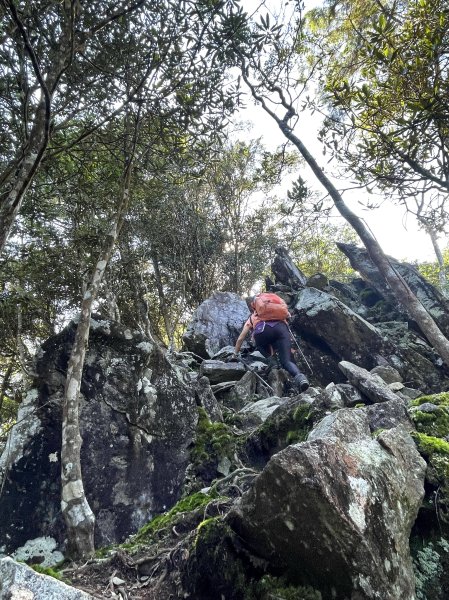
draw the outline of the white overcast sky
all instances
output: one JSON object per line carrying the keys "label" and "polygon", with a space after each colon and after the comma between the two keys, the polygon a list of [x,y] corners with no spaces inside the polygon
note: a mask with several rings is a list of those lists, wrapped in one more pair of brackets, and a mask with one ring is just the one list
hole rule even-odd
{"label": "white overcast sky", "polygon": [[[344,193],[344,199],[354,212],[366,222],[386,253],[400,260],[427,260],[434,261],[435,257],[430,239],[416,227],[415,219],[411,216],[406,216],[403,208],[393,206],[388,202],[384,202],[381,208],[368,211],[359,200],[369,199],[369,195],[361,191]],[[248,108],[241,115],[242,120],[248,121],[253,125],[250,133],[251,137],[256,138],[261,137],[265,146],[270,149],[285,143],[285,139],[277,126],[261,108],[256,106],[248,98]],[[296,128],[295,132],[306,145],[327,173],[331,169],[322,153],[322,148],[317,139],[317,131],[319,124],[318,118],[308,114],[300,120],[300,126]],[[322,191],[308,167],[304,166],[299,173],[318,191]],[[257,0],[244,0],[245,8],[249,12],[257,9],[261,2]],[[296,179],[298,173],[286,178],[279,194],[285,193],[292,180]],[[306,10],[321,4],[321,0],[306,0]],[[340,189],[351,186],[350,182],[336,182],[336,186]],[[440,244],[443,249],[448,243],[448,239],[440,239]]]}

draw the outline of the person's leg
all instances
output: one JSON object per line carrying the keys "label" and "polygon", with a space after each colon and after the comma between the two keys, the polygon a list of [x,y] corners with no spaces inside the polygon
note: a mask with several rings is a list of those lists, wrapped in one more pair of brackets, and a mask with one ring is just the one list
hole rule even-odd
{"label": "person's leg", "polygon": [[271,343],[279,356],[282,367],[290,373],[294,378],[295,385],[300,391],[304,391],[310,386],[306,376],[302,373],[292,359],[291,349],[290,334],[287,327],[284,323],[280,323],[272,329],[277,339]]}
{"label": "person's leg", "polygon": [[275,350],[278,354],[282,367],[289,372],[292,376],[295,376],[301,372],[292,359],[290,337],[288,330],[284,323],[278,323],[272,330],[275,338],[272,343]]}
{"label": "person's leg", "polygon": [[271,355],[271,348],[270,333],[269,329],[272,329],[267,327],[262,332],[254,335],[254,341],[256,345],[256,350],[260,352],[265,358],[269,358]]}

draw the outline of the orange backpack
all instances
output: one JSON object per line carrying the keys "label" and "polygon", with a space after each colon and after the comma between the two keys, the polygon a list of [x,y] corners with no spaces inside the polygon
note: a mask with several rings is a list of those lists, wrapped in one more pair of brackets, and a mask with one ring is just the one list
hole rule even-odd
{"label": "orange backpack", "polygon": [[281,321],[286,319],[290,314],[287,305],[284,300],[274,293],[262,293],[256,296],[252,305],[258,317],[265,321]]}

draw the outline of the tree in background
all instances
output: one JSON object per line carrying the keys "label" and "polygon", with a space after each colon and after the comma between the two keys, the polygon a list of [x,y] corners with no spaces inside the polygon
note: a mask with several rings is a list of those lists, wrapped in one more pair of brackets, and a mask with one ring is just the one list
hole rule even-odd
{"label": "tree in background", "polygon": [[[218,17],[216,7],[200,3],[162,1],[126,3],[117,8],[106,2],[96,2],[85,5],[68,1],[58,4],[5,2],[1,15],[4,35],[4,51],[0,56],[0,63],[6,82],[0,91],[4,112],[2,172],[0,176],[4,191],[0,211],[0,248],[4,248],[28,189],[37,184],[45,162],[58,155],[71,156],[73,151],[87,165],[95,163],[98,148],[108,148],[116,165],[116,177],[110,189],[100,194],[107,206],[95,202],[95,195],[88,195],[86,185],[82,187],[88,207],[87,234],[93,234],[97,222],[101,231],[94,232],[94,246],[77,247],[83,267],[94,266],[92,276],[87,276],[75,341],[68,367],[63,414],[62,475],[62,511],[66,519],[69,551],[74,558],[93,553],[93,516],[85,497],[80,465],[79,392],[91,313],[130,201],[131,163],[142,160],[152,148],[156,134],[174,152],[173,141],[179,139],[178,131],[191,132],[198,138],[213,137],[233,107],[232,97],[223,97],[223,78],[227,59],[221,48],[221,35],[228,25],[223,11]],[[136,123],[151,123],[153,141],[147,137],[138,144]],[[83,156],[81,142],[95,135],[98,146],[91,147],[90,157]],[[67,222],[63,219],[53,227],[57,231]],[[70,195],[61,197],[64,205],[71,203]],[[97,189],[106,182],[94,178]],[[118,118],[122,113],[126,117],[122,126]],[[49,229],[37,220],[42,232]],[[65,205],[54,220],[67,211]]]}
{"label": "tree in background", "polygon": [[423,230],[430,236],[440,268],[441,287],[445,288],[444,271],[438,237],[447,233],[449,218],[447,203],[449,188],[449,86],[447,76],[449,56],[449,18],[446,2],[439,0],[413,0],[406,2],[377,3],[346,0],[338,3],[328,3],[326,8],[314,10],[310,16],[310,23],[319,43],[322,60],[319,82],[321,98],[331,110],[325,121],[322,133],[328,148],[350,175],[369,189],[373,188],[404,206],[407,211],[415,216]]}
{"label": "tree in background", "polygon": [[300,175],[293,183],[285,198],[277,202],[272,208],[275,221],[274,228],[280,245],[287,248],[291,257],[304,274],[310,276],[316,273],[324,273],[328,278],[337,279],[345,279],[355,275],[347,257],[336,247],[335,240],[353,243],[357,242],[357,236],[352,228],[332,223],[332,204],[329,199],[311,190]]}
{"label": "tree in background", "polygon": [[269,15],[262,15],[257,11],[238,26],[245,29],[246,35],[245,44],[234,43],[234,49],[240,61],[242,79],[250,91],[254,99],[277,124],[283,134],[296,148],[309,166],[319,182],[326,190],[334,203],[335,207],[357,233],[377,268],[391,289],[397,300],[401,303],[423,331],[445,363],[449,366],[449,342],[439,329],[435,322],[403,279],[393,268],[377,241],[363,222],[346,204],[343,197],[330,178],[322,169],[299,135],[302,109],[301,102],[302,93],[313,74],[316,63],[312,64],[306,60],[303,20],[301,10],[295,5],[287,20],[284,16],[279,19],[270,20]]}
{"label": "tree in background", "polygon": [[[113,2],[109,0],[97,0],[87,3],[71,0],[55,3],[5,0],[0,14],[2,37],[0,56],[1,83],[0,88],[0,147],[0,253],[4,247],[25,195],[45,159],[55,153],[65,152],[119,115],[128,104],[144,103],[152,114],[176,116],[179,124],[187,128],[192,116],[196,117],[197,129],[203,124],[210,131],[213,122],[221,121],[232,106],[232,98],[224,99],[222,85],[227,57],[220,45],[220,38],[226,38],[229,22],[226,7],[230,2],[220,3],[220,9],[206,2],[167,0]],[[199,120],[200,112],[205,112],[203,121]]]}
{"label": "tree in background", "polygon": [[446,247],[441,253],[441,261],[439,260],[435,262],[427,262],[415,263],[415,266],[418,270],[427,280],[438,288],[439,288],[445,297],[449,297],[449,289],[442,287],[441,271],[444,270],[446,274],[446,282],[449,275],[449,247]]}
{"label": "tree in background", "polygon": [[[120,312],[123,319],[145,330],[144,322],[151,323],[153,332],[168,344],[172,344],[194,309],[216,290],[249,292],[253,285],[263,278],[279,240],[272,223],[275,207],[274,200],[267,205],[268,199],[261,206],[256,194],[261,191],[268,195],[290,158],[268,153],[257,143],[228,142],[221,147],[217,145],[196,147],[188,145],[179,155],[169,157],[169,166],[159,170],[157,178],[150,179],[143,169],[135,194],[138,198],[126,222],[119,257],[112,262],[111,287],[115,289]],[[236,264],[241,265],[236,277]]]}

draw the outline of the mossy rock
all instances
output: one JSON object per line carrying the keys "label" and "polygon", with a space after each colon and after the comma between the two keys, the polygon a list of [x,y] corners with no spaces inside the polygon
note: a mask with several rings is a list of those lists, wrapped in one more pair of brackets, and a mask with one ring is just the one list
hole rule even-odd
{"label": "mossy rock", "polygon": [[412,402],[412,406],[419,406],[425,403],[431,403],[440,406],[449,406],[449,392],[443,392],[441,393],[421,396]]}
{"label": "mossy rock", "polygon": [[449,542],[444,538],[439,536],[433,539],[425,540],[420,536],[411,538],[411,552],[413,559],[413,567],[415,575],[416,589],[416,600],[446,600],[449,596]]}
{"label": "mossy rock", "polygon": [[449,524],[449,443],[438,437],[432,436],[419,432],[412,432],[411,434],[421,455],[426,459],[428,466],[426,474],[426,497],[428,505],[432,507],[436,512],[436,516],[439,523],[445,523],[446,529]]}
{"label": "mossy rock", "polygon": [[220,422],[211,422],[205,410],[199,406],[196,440],[190,454],[193,467],[197,476],[205,483],[210,483],[217,475],[217,467],[220,461],[224,458],[228,458],[232,466],[234,466],[234,458],[238,441],[232,430],[227,424]]}
{"label": "mossy rock", "polygon": [[245,444],[245,461],[249,461],[254,466],[261,467],[265,465],[272,455],[290,445],[301,442],[306,440],[309,433],[312,429],[315,417],[313,410],[310,404],[300,403],[299,405],[296,400],[294,403],[280,408],[263,423],[247,440]]}
{"label": "mossy rock", "polygon": [[[416,407],[410,411],[411,417],[418,431],[434,437],[442,437],[449,436],[449,392],[432,395],[422,396],[412,402],[412,406]],[[434,411],[430,412],[419,411],[419,406],[429,403],[437,407]]]}
{"label": "mossy rock", "polygon": [[46,575],[54,578],[65,583],[70,584],[69,580],[63,578],[62,574],[58,572],[57,567],[43,567],[38,564],[30,564],[29,566],[37,573]]}
{"label": "mossy rock", "polygon": [[246,575],[245,568],[235,549],[235,535],[228,525],[223,522],[219,517],[206,520],[200,524],[188,559],[182,573],[183,586],[191,596],[198,600],[215,600],[219,598],[226,598],[226,600],[246,600],[246,596],[250,583]]}
{"label": "mossy rock", "polygon": [[321,593],[309,586],[296,586],[283,577],[278,577],[260,572],[265,561],[258,560],[254,557],[251,562],[246,553],[241,553],[241,544],[233,531],[221,518],[217,517],[205,521],[198,527],[197,532],[186,568],[183,574],[183,584],[188,592],[197,600],[215,600],[220,597],[230,600],[322,600]]}
{"label": "mossy rock", "polygon": [[143,546],[150,544],[162,536],[167,529],[171,529],[182,520],[188,520],[191,514],[192,518],[198,520],[197,512],[201,510],[214,499],[218,498],[218,494],[206,494],[201,492],[197,492],[182,499],[168,511],[155,517],[141,528],[135,535],[131,536],[123,543],[114,547],[111,546],[98,549],[96,552],[96,558],[102,558],[106,557],[117,550],[124,550],[133,553]]}

